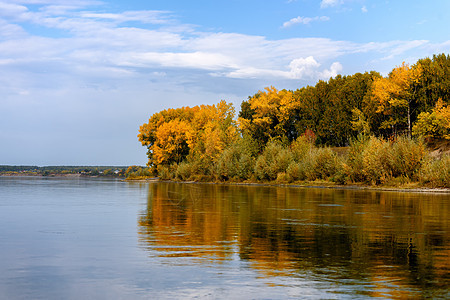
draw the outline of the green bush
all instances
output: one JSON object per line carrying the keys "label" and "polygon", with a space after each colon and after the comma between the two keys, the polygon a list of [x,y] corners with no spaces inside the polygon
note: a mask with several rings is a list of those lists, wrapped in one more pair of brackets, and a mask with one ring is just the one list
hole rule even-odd
{"label": "green bush", "polygon": [[158,175],[159,179],[164,180],[172,180],[174,177],[172,172],[171,171],[171,167],[166,165],[159,165],[157,168]]}
{"label": "green bush", "polygon": [[286,171],[286,173],[290,182],[295,181],[302,181],[307,179],[305,164],[306,163],[301,162],[297,162],[293,161],[288,167]]}
{"label": "green bush", "polygon": [[278,177],[278,173],[285,172],[293,160],[293,156],[291,152],[288,148],[284,148],[281,144],[275,141],[270,141],[266,146],[262,154],[257,158],[255,166],[255,174],[258,180],[274,180]]}
{"label": "green bush", "polygon": [[235,180],[240,181],[249,179],[252,175],[255,163],[253,158],[245,146],[240,143],[237,143],[232,145],[223,151],[221,155],[218,159],[216,165],[215,171],[216,177],[220,180]]}
{"label": "green bush", "polygon": [[[134,179],[143,178],[153,177],[154,175],[151,168],[144,167],[138,166],[129,166],[125,172],[125,174],[126,178],[130,179]],[[98,170],[94,170],[97,174],[99,173]],[[96,174],[93,172],[91,172],[91,174]]]}
{"label": "green bush", "polygon": [[192,169],[190,164],[184,161],[178,165],[178,166],[176,170],[176,178],[182,180],[190,180],[191,178],[192,173]]}
{"label": "green bush", "polygon": [[450,188],[450,155],[447,154],[439,159],[426,158],[422,166],[422,167],[418,173],[419,181],[423,184],[433,187],[441,187]]}
{"label": "green bush", "polygon": [[410,181],[415,178],[423,163],[426,153],[424,142],[406,137],[399,137],[393,142],[388,142],[372,136],[368,138],[360,137],[351,143],[349,153],[346,161],[343,165],[343,172],[348,180],[354,182],[364,182],[374,184],[383,184],[397,178],[396,182],[403,182]]}
{"label": "green bush", "polygon": [[332,176],[336,173],[338,169],[340,164],[337,155],[329,148],[316,148],[306,157],[304,162],[306,170],[307,179],[312,181],[318,179],[326,179]]}
{"label": "green bush", "polygon": [[390,150],[390,144],[384,140],[372,137],[366,143],[362,153],[363,157],[363,172],[366,177],[366,181],[372,184],[386,183],[392,176],[391,168],[392,154]]}
{"label": "green bush", "polygon": [[291,146],[290,146],[293,157],[293,159],[297,162],[299,162],[303,160],[311,151],[315,149],[314,145],[312,143],[308,137],[304,135],[302,135],[292,142]]}
{"label": "green bush", "polygon": [[351,140],[350,147],[347,158],[342,168],[345,175],[345,181],[356,182],[366,182],[366,176],[364,170],[364,162],[363,158],[364,158],[363,152],[369,138],[360,134],[357,139]]}
{"label": "green bush", "polygon": [[426,154],[426,148],[424,143],[420,140],[416,140],[406,137],[400,137],[393,143],[392,147],[391,164],[390,164],[393,177],[405,177],[411,179],[415,176],[416,173],[420,170]]}

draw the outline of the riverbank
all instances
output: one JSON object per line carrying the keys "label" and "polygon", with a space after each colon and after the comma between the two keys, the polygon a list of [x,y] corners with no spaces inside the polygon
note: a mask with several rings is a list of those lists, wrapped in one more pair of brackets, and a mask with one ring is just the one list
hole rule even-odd
{"label": "riverbank", "polygon": [[433,193],[441,193],[450,194],[450,188],[435,188],[422,186],[418,186],[418,184],[413,184],[402,186],[374,186],[359,184],[342,185],[329,182],[316,182],[294,183],[259,182],[226,182],[204,181],[190,181],[168,180],[162,180],[156,177],[150,178],[138,178],[132,179],[128,178],[124,181],[137,182],[156,182],[194,184],[217,185],[249,186],[285,187],[302,188],[312,188],[335,189],[358,190],[388,191],[395,192]]}

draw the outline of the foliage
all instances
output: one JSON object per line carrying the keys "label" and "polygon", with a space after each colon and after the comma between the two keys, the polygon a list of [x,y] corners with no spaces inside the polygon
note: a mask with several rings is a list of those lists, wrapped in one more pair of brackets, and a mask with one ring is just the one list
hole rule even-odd
{"label": "foliage", "polygon": [[372,96],[377,106],[377,113],[380,113],[387,117],[380,126],[380,128],[392,128],[396,131],[406,128],[409,135],[411,134],[411,113],[415,100],[416,87],[420,79],[422,72],[421,65],[416,65],[411,67],[403,61],[403,64],[393,69],[388,77],[382,77],[375,80],[372,89]]}
{"label": "foliage", "polygon": [[242,111],[239,115],[239,123],[241,128],[244,133],[249,134],[260,143],[264,145],[271,139],[279,137],[286,137],[291,141],[297,137],[296,131],[292,125],[294,114],[294,109],[297,108],[298,102],[294,101],[292,92],[285,90],[279,91],[273,87],[266,87],[264,91],[260,91],[249,99],[247,102],[244,101],[241,106]]}
{"label": "foliage", "polygon": [[247,136],[239,140],[225,149],[217,161],[216,168],[216,177],[220,180],[237,180],[237,181],[250,179],[253,173],[255,165],[255,158],[257,147],[251,137]]}
{"label": "foliage", "polygon": [[450,105],[444,105],[442,99],[439,99],[434,109],[430,112],[422,112],[419,116],[417,121],[413,127],[413,135],[417,136],[421,136],[427,138],[439,138],[450,139]]}
{"label": "foliage", "polygon": [[255,166],[255,174],[257,179],[262,180],[275,180],[279,173],[285,172],[290,164],[293,160],[293,156],[291,152],[288,148],[284,148],[278,141],[272,140],[267,145],[264,150],[262,154],[257,158]]}
{"label": "foliage", "polygon": [[419,172],[419,181],[423,184],[428,185],[432,187],[439,187],[450,188],[450,155],[447,154],[442,157],[438,159],[433,159],[428,157]]}
{"label": "foliage", "polygon": [[233,142],[237,137],[237,127],[234,119],[234,109],[231,104],[222,101],[215,105],[207,105],[197,106],[192,108],[186,107],[175,109],[169,109],[156,113],[150,117],[149,122],[144,124],[140,127],[138,137],[142,144],[148,148],[148,166],[155,168],[161,165],[166,165],[179,164],[188,157],[188,155],[197,159],[210,162],[215,160],[227,145]]}
{"label": "foliage", "polygon": [[426,153],[424,142],[405,137],[399,137],[396,141],[392,142],[377,138],[373,136],[369,137],[360,136],[357,140],[353,141],[347,159],[342,169],[350,182],[364,182],[374,184],[379,184],[388,183],[392,178],[403,177],[409,180],[413,179],[422,166]]}
{"label": "foliage", "polygon": [[125,172],[125,175],[127,179],[131,179],[146,178],[154,176],[150,168],[143,167],[134,165],[133,166],[129,166]]}

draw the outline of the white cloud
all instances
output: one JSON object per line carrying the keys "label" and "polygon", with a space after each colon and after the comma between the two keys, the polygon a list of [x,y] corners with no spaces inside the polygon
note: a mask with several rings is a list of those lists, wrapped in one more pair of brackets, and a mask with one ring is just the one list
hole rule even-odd
{"label": "white cloud", "polygon": [[361,10],[363,13],[367,13],[368,11],[368,10],[366,6],[362,6]]}
{"label": "white cloud", "polygon": [[306,58],[300,58],[292,60],[289,65],[290,69],[290,74],[293,79],[301,79],[305,77],[305,76],[310,77],[320,65],[314,58],[313,56],[310,56]]}
{"label": "white cloud", "polygon": [[329,70],[325,70],[321,72],[319,77],[323,79],[329,79],[330,77],[334,77],[336,76],[342,71],[343,67],[339,62],[335,62],[331,65]]}
{"label": "white cloud", "polygon": [[297,80],[310,80],[315,81],[320,79],[324,79],[326,80],[339,74],[343,67],[339,62],[334,62],[329,69],[320,70],[321,64],[317,62],[313,56],[311,56],[304,58],[297,58],[292,60],[289,64],[288,71],[278,70],[264,69],[252,67],[244,68],[233,71],[226,74],[227,77],[244,79],[245,78],[259,78],[257,77],[270,78],[277,77],[286,79]]}
{"label": "white cloud", "polygon": [[321,3],[320,7],[323,8],[331,7],[339,5],[342,3],[342,0],[322,0]]}
{"label": "white cloud", "polygon": [[126,11],[122,13],[104,13],[86,12],[81,14],[81,18],[86,18],[99,19],[110,20],[119,23],[127,22],[132,21],[138,21],[143,23],[156,24],[167,24],[170,20],[168,16],[168,12],[164,11],[155,11],[149,10],[151,11]]}
{"label": "white cloud", "polygon": [[28,10],[26,6],[10,3],[0,2],[0,16],[8,16],[21,14],[27,12]]}
{"label": "white cloud", "polygon": [[302,24],[306,25],[314,21],[329,21],[330,19],[329,17],[325,16],[320,16],[322,17],[317,16],[312,18],[308,17],[304,17],[298,16],[298,17],[290,19],[289,21],[283,23],[283,28],[291,27],[292,26],[296,24]]}

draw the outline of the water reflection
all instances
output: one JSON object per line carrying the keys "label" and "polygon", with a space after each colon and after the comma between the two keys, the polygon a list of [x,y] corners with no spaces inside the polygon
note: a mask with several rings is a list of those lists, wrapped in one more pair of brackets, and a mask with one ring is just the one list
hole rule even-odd
{"label": "water reflection", "polygon": [[314,189],[161,183],[149,185],[148,206],[139,218],[139,234],[141,243],[148,251],[149,255],[167,259],[167,264],[196,264],[215,265],[238,261],[248,263],[248,267],[257,271],[261,277],[270,278],[290,277],[325,283],[328,287],[347,294],[394,298],[419,297],[448,297],[450,244],[449,239],[449,218],[450,196],[446,194],[422,194],[348,190]]}

